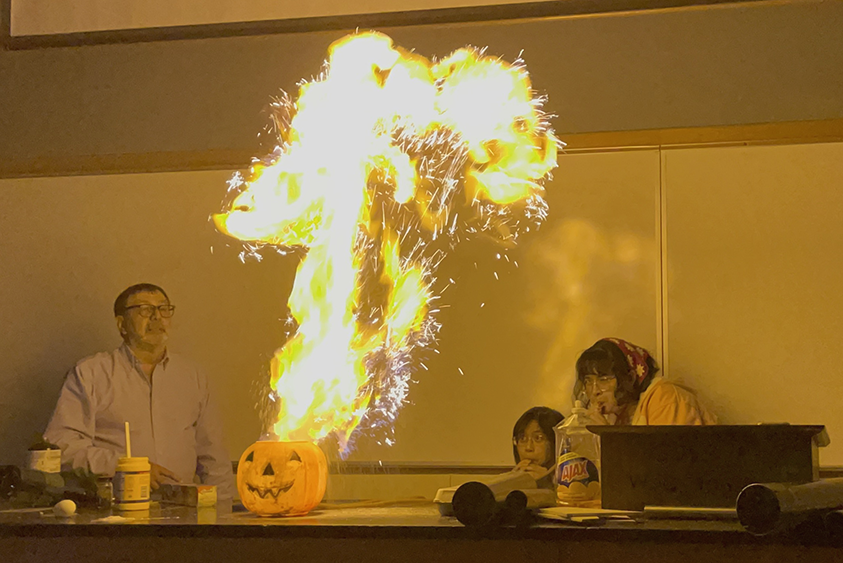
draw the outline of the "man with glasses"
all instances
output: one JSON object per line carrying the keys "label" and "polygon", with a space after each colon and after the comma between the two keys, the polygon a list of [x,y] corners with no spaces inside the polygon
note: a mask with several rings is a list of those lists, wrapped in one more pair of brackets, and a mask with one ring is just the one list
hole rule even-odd
{"label": "man with glasses", "polygon": [[100,353],[80,361],[67,375],[54,413],[45,433],[45,438],[61,447],[63,469],[83,468],[98,474],[113,475],[119,458],[125,455],[125,421],[130,423],[132,456],[149,457],[151,465],[150,481],[153,490],[166,482],[191,483],[197,474],[203,483],[217,486],[219,499],[231,499],[234,489],[231,461],[222,443],[222,426],[210,397],[207,379],[197,366],[185,358],[168,352],[166,345],[175,308],[162,288],[151,284],[137,284],[126,289],[115,300],[113,313],[124,344],[109,353]]}

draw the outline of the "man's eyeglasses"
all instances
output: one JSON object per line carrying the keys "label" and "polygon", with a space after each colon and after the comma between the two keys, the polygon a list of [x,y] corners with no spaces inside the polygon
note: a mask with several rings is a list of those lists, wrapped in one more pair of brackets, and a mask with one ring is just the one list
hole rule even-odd
{"label": "man's eyeglasses", "polygon": [[173,305],[162,305],[156,306],[148,304],[137,305],[128,306],[123,309],[127,311],[130,309],[137,308],[140,315],[145,318],[151,318],[156,310],[162,318],[169,318],[173,316],[175,308]]}
{"label": "man's eyeglasses", "polygon": [[534,445],[542,445],[547,441],[547,437],[542,433],[536,433],[531,436],[523,435],[519,436],[512,441],[517,445],[526,446],[531,440]]}

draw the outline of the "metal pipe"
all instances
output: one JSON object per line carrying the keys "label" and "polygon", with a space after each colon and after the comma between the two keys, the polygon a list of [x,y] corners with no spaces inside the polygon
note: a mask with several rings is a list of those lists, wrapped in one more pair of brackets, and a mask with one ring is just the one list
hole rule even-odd
{"label": "metal pipe", "polygon": [[835,478],[815,481],[810,483],[800,484],[772,483],[747,485],[738,496],[736,506],[737,515],[742,525],[750,532],[756,535],[763,535],[791,528],[813,517],[820,516],[835,509],[843,508],[843,478]]}

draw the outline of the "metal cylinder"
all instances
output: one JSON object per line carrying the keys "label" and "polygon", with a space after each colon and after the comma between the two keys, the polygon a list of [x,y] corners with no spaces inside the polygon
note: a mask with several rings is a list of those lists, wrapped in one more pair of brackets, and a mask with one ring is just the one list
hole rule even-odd
{"label": "metal cylinder", "polygon": [[835,478],[800,484],[769,483],[765,484],[752,484],[745,487],[738,496],[736,506],[737,515],[742,525],[750,532],[756,535],[763,535],[791,528],[813,517],[821,516],[827,512],[843,507],[843,478]]}
{"label": "metal cylinder", "polygon": [[552,490],[536,488],[536,482],[530,475],[523,472],[510,472],[492,479],[486,483],[470,482],[461,485],[454,494],[452,502],[454,514],[460,522],[467,526],[480,526],[489,525],[505,520],[517,520],[530,508],[536,508],[542,506],[551,506],[555,504],[555,496]]}

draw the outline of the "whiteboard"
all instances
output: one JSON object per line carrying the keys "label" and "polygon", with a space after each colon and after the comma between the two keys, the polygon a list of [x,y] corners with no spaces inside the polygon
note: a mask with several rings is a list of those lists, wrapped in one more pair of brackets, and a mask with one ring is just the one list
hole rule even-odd
{"label": "whiteboard", "polygon": [[[297,259],[267,252],[264,260],[239,260],[240,243],[216,233],[207,216],[219,209],[229,172],[198,172],[0,180],[0,253],[3,257],[4,283],[0,285],[0,355],[4,360],[4,373],[0,379],[0,451],[6,456],[22,455],[33,432],[42,430],[50,415],[65,373],[79,358],[120,344],[110,307],[119,291],[136,282],[147,281],[164,286],[177,308],[170,348],[194,359],[206,368],[223,414],[228,449],[233,459],[261,433],[256,405],[271,354],[283,341],[285,305],[295,274]],[[417,368],[407,404],[397,420],[393,448],[376,444],[383,436],[362,437],[350,459],[475,464],[511,464],[511,427],[523,411],[539,403],[567,411],[576,355],[605,333],[622,334],[649,348],[656,344],[658,279],[655,198],[658,186],[658,152],[653,150],[586,155],[564,155],[547,193],[551,213],[545,225],[509,254],[510,262],[497,258],[498,246],[480,239],[457,247],[441,264],[439,276],[456,282],[444,292],[438,352],[419,358],[428,368]]]}

